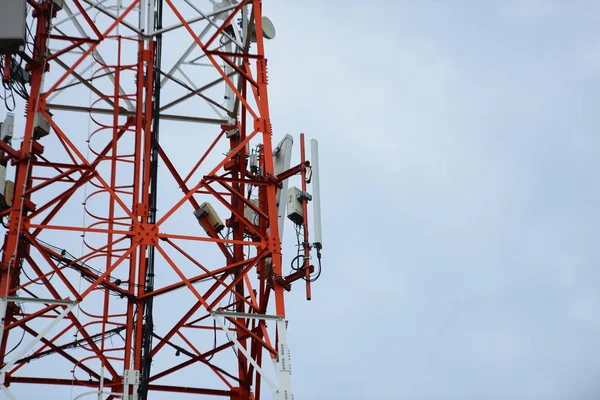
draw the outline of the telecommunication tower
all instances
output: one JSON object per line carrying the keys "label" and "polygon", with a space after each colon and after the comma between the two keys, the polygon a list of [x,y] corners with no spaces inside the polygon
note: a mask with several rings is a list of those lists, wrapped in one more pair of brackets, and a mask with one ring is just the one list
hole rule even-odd
{"label": "telecommunication tower", "polygon": [[[5,231],[0,263],[0,391],[10,399],[38,398],[159,399],[189,395],[222,397],[237,400],[268,398],[292,400],[284,295],[295,282],[302,283],[310,300],[312,283],[321,272],[321,235],[317,141],[311,140],[310,162],[304,136],[300,134],[298,162],[292,162],[294,137],[273,134],[269,114],[265,39],[275,38],[275,25],[262,13],[262,0],[3,0],[0,16],[0,65],[6,109],[0,132],[0,217]],[[286,220],[295,227],[297,251],[288,261],[282,254],[282,237]],[[309,237],[309,211],[314,218]]]}

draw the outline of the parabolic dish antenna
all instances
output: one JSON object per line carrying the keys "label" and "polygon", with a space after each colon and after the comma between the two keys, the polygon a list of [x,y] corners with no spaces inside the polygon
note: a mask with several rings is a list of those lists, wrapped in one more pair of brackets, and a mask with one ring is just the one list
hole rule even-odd
{"label": "parabolic dish antenna", "polygon": [[262,25],[263,37],[267,39],[273,39],[276,35],[276,31],[274,26],[270,19],[267,17],[263,16],[262,19]]}

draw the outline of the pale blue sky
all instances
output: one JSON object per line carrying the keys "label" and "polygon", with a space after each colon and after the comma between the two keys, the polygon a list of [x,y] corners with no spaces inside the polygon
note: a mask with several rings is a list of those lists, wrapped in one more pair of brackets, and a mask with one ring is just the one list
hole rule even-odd
{"label": "pale blue sky", "polygon": [[590,399],[600,397],[600,336],[599,205],[600,191],[596,180],[600,156],[598,103],[600,84],[600,8],[595,2],[539,1],[341,1],[266,2],[265,9],[278,28],[277,39],[268,43],[273,128],[281,134],[303,130],[321,140],[324,207],[324,274],[314,287],[314,301],[302,305],[302,290],[295,291],[290,302],[290,338],[293,349],[295,397],[301,399]]}
{"label": "pale blue sky", "polygon": [[[265,44],[269,63],[269,92],[275,143],[285,134],[302,132],[320,141],[324,230],[323,275],[313,286],[313,301],[305,302],[302,284],[295,286],[287,301],[295,399],[518,400],[591,400],[600,397],[600,245],[600,186],[596,178],[600,165],[599,113],[600,73],[600,6],[592,1],[509,0],[505,1],[340,1],[264,1],[264,11],[277,27],[277,38]],[[160,142],[169,153],[181,149],[181,143],[195,143],[188,131],[166,130]],[[176,161],[193,163],[199,151],[190,144]],[[294,245],[289,234],[285,249],[288,262],[293,256]],[[171,63],[181,54],[169,47],[163,57]],[[150,399],[159,400],[167,396],[159,392]]]}

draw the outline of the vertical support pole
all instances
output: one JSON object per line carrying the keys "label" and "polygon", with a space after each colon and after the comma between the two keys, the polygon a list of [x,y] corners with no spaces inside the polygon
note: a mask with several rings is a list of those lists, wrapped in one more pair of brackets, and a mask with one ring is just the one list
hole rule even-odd
{"label": "vertical support pole", "polygon": [[313,139],[311,141],[311,164],[312,174],[311,176],[313,191],[312,195],[313,199],[313,213],[314,219],[313,223],[314,239],[314,245],[319,251],[322,247],[321,217],[320,187],[319,166],[318,144],[317,140]]}
{"label": "vertical support pole", "polygon": [[[6,321],[7,303],[9,302],[4,298],[0,298],[0,343],[3,343]],[[3,379],[1,383],[3,384]]]}
{"label": "vertical support pole", "polygon": [[[260,34],[256,34],[257,53],[258,57],[256,63],[257,67],[258,93],[258,108],[260,117],[255,123],[256,127],[263,137],[264,155],[264,172],[266,176],[270,176],[274,175],[274,169],[272,139],[272,133],[269,110],[267,86],[267,61],[264,56],[264,37]],[[278,211],[276,201],[276,184],[265,185],[267,201],[267,213],[269,221],[268,245],[271,255],[273,275],[277,277],[282,276],[282,261],[281,242],[279,237],[278,220]],[[283,287],[277,284],[273,286],[276,314],[281,317],[285,317],[285,307]],[[253,0],[253,11],[256,28],[256,32],[262,32],[262,0]]]}
{"label": "vertical support pole", "polygon": [[[246,174],[246,148],[244,145],[236,157],[237,161],[232,168],[231,173],[233,178],[243,180]],[[250,392],[251,384],[251,375],[248,374],[248,363],[243,359],[238,359],[238,372],[242,393]],[[233,186],[238,195],[232,197],[232,206],[236,208],[241,215],[244,215],[244,203],[237,197],[244,197],[245,187],[245,183],[235,183]],[[233,227],[233,239],[242,242],[245,234],[245,223],[234,215],[232,215]],[[244,245],[240,243],[233,245],[233,259],[235,263],[244,260]],[[245,284],[243,278],[234,286],[235,297],[240,299],[245,297]],[[245,139],[245,130],[238,130],[238,134],[231,138],[231,148],[236,146]],[[235,308],[238,313],[245,313],[245,303],[239,300]],[[237,337],[242,337],[245,333],[239,326],[236,330]],[[247,348],[247,339],[240,339],[241,345]],[[237,322],[244,323],[241,319]],[[235,275],[237,278],[238,274],[236,271]]]}
{"label": "vertical support pole", "polygon": [[155,0],[147,0],[147,13],[146,30],[146,34],[150,35],[154,32],[155,18],[155,11],[154,13],[155,5]]}
{"label": "vertical support pole", "polygon": [[[156,224],[158,189],[158,162],[160,115],[160,97],[161,83],[160,79],[162,48],[162,34],[156,35],[155,42],[148,41],[147,79],[145,119],[147,123],[144,130],[147,140],[145,155],[144,174],[142,196],[142,202],[148,205],[149,212],[147,217],[143,218],[148,224]],[[153,298],[149,297],[139,304],[141,308],[143,303],[144,324],[139,327],[143,330],[138,347],[142,356],[141,365],[135,368],[139,370],[134,392],[133,400],[140,398],[144,400],[148,399],[148,388],[152,363],[152,334],[154,329],[153,312]],[[147,253],[143,265],[140,260],[140,273],[139,277],[140,291],[145,292],[150,292],[154,290],[155,247],[150,245],[145,249]],[[163,0],[148,0],[153,5],[148,9],[148,13],[152,13],[152,18],[148,17],[148,30],[157,30],[162,29],[163,8]],[[156,5],[156,13],[153,12]]]}
{"label": "vertical support pole", "polygon": [[[288,134],[281,140],[274,150],[275,153],[274,158],[278,161],[274,161],[274,171],[276,176],[290,169],[293,143],[293,137]],[[289,179],[285,179],[282,183],[282,187],[277,189],[276,200],[278,207],[278,224],[280,241],[283,241],[283,234],[286,218],[287,220],[286,209],[287,203],[285,199],[287,194]]]}
{"label": "vertical support pole", "polygon": [[[123,378],[124,378],[124,383],[123,400],[138,400],[138,390],[140,382],[140,372],[137,370],[125,370]],[[129,388],[131,385],[133,389],[131,395],[129,389]]]}
{"label": "vertical support pole", "polygon": [[276,321],[278,340],[278,348],[277,371],[279,383],[279,388],[276,399],[279,400],[292,400],[291,381],[291,369],[289,349],[287,341],[287,320],[281,319]]}
{"label": "vertical support pole", "polygon": [[130,400],[129,385],[130,387],[129,382],[127,374],[128,374],[128,370],[126,370],[124,371],[123,380],[123,400]]}
{"label": "vertical support pole", "polygon": [[[308,219],[308,200],[306,196],[303,196],[302,203],[303,213],[304,217],[302,222],[303,230],[303,238],[304,264],[306,288],[306,296],[307,300],[311,300],[311,292],[310,267],[310,252],[309,235],[307,219]],[[306,159],[305,144],[305,136],[301,132],[300,137],[301,165],[302,165],[301,171],[302,189],[303,194],[307,192],[306,171],[305,163]]]}
{"label": "vertical support pole", "polygon": [[[139,12],[138,27],[141,33],[146,33],[145,31],[147,20],[147,16],[146,14],[148,10],[147,9],[147,1],[149,0],[140,0],[139,3]],[[142,40],[143,36],[139,35],[139,39]]]}
{"label": "vertical support pole", "polygon": [[[30,96],[26,106],[26,123],[20,151],[21,158],[16,162],[16,169],[13,201],[13,206],[9,214],[8,227],[5,237],[0,266],[0,296],[9,296],[14,294],[14,288],[18,285],[21,267],[21,261],[28,251],[23,239],[23,233],[26,229],[28,219],[27,215],[31,209],[30,195],[25,193],[26,189],[31,185],[31,164],[33,145],[33,132],[36,114],[43,105],[41,94],[46,64],[48,33],[51,16],[51,2],[39,3],[39,8],[34,12],[34,16],[37,20],[33,59],[28,65],[31,71],[31,85]],[[6,353],[7,335],[4,334],[0,343],[0,365],[4,363],[4,354]],[[5,309],[5,319],[11,320],[14,311],[13,306]]]}
{"label": "vertical support pole", "polygon": [[138,392],[139,390],[140,380],[140,376],[139,371],[134,371],[135,375],[135,380],[133,386],[133,393],[131,397],[131,400],[138,400],[139,396]]}
{"label": "vertical support pole", "polygon": [[[225,98],[226,96],[227,111],[232,112],[235,101],[235,95],[232,89],[229,85],[226,85]],[[229,75],[234,69],[226,63],[224,63],[224,70],[225,74]],[[226,52],[231,52],[233,47],[231,41],[230,41],[225,45],[224,50]],[[235,81],[234,77],[231,77],[232,81]],[[229,116],[234,118],[238,116]]]}

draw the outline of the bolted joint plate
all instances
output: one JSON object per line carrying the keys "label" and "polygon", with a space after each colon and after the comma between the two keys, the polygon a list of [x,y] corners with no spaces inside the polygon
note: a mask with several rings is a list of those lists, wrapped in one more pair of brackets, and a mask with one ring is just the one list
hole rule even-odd
{"label": "bolted joint plate", "polygon": [[136,203],[134,206],[134,211],[135,215],[144,217],[149,215],[149,205],[144,203]]}
{"label": "bolted joint plate", "polygon": [[256,118],[255,121],[255,126],[254,124],[255,129],[261,132],[267,133],[267,128],[268,126],[266,118]]}
{"label": "bolted joint plate", "polygon": [[261,58],[257,60],[257,78],[259,84],[268,84],[267,67],[267,60],[263,58]]}
{"label": "bolted joint plate", "polygon": [[153,224],[142,223],[138,223],[134,229],[134,239],[137,243],[141,244],[150,245],[156,245],[158,242],[158,233],[159,233],[157,225]]}
{"label": "bolted joint plate", "polygon": [[124,383],[130,385],[139,385],[140,383],[140,372],[136,370],[125,370],[124,373]]}

